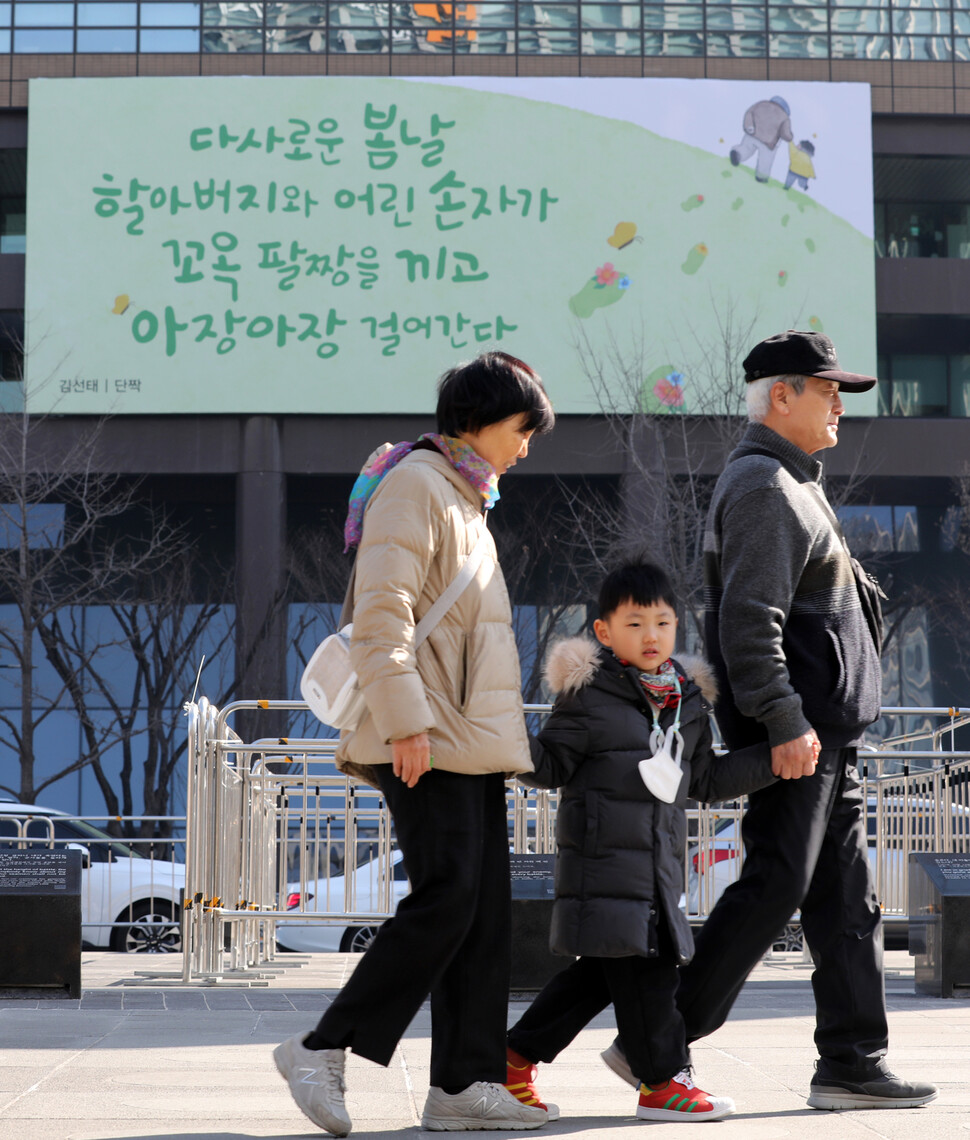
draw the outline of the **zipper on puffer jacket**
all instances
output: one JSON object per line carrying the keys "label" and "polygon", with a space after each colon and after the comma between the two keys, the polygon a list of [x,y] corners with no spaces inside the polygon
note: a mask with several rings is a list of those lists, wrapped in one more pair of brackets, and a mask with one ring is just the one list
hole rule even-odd
{"label": "zipper on puffer jacket", "polygon": [[459,709],[461,713],[465,712],[466,705],[468,697],[468,676],[469,670],[468,666],[469,644],[468,634],[464,634],[462,642],[462,649],[460,657],[460,662],[461,674],[459,686]]}

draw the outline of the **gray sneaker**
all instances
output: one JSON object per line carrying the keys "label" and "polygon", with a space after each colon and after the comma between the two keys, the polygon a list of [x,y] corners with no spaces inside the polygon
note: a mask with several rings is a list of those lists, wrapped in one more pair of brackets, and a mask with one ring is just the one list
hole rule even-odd
{"label": "gray sneaker", "polygon": [[632,1087],[639,1088],[640,1083],[633,1074],[626,1057],[619,1044],[618,1039],[614,1039],[608,1048],[600,1054],[603,1061],[614,1073]]}
{"label": "gray sneaker", "polygon": [[907,1082],[890,1073],[878,1072],[867,1079],[856,1082],[830,1076],[817,1071],[811,1082],[810,1093],[807,1103],[809,1107],[828,1110],[891,1109],[919,1107],[936,1099],[938,1092],[936,1087],[927,1083]]}
{"label": "gray sneaker", "polygon": [[307,1050],[303,1044],[305,1032],[284,1041],[274,1050],[273,1055],[278,1070],[287,1081],[292,1095],[300,1109],[314,1124],[338,1137],[345,1137],[351,1132],[352,1124],[344,1103],[345,1082],[344,1077],[345,1054],[343,1049],[319,1050]]}
{"label": "gray sneaker", "polygon": [[422,1118],[422,1128],[434,1131],[510,1130],[528,1130],[540,1128],[549,1121],[549,1115],[545,1109],[520,1103],[503,1085],[489,1082],[475,1082],[458,1094],[450,1095],[437,1087],[430,1087]]}

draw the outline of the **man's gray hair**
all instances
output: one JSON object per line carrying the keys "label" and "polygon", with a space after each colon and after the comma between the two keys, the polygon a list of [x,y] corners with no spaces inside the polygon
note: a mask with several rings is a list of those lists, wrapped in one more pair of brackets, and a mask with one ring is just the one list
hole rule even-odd
{"label": "man's gray hair", "polygon": [[791,388],[796,395],[801,393],[805,387],[807,376],[794,374],[785,374],[759,378],[746,384],[746,401],[749,422],[763,422],[771,407],[770,392],[774,384],[781,381]]}

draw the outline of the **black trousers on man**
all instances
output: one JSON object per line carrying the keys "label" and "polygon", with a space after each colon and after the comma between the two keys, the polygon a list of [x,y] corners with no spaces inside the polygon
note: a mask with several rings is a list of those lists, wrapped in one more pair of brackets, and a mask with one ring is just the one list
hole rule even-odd
{"label": "black trousers on man", "polygon": [[888,1038],[884,991],[881,917],[870,871],[855,748],[823,749],[814,776],[780,782],[751,795],[742,826],[746,855],[740,878],[726,889],[697,936],[694,960],[681,970],[678,1001],[691,1042],[712,1032],[724,1023],[743,983],[793,913],[800,908],[803,930],[815,964],[812,980],[816,1004],[816,1040],[821,1074],[858,1079],[883,1070]]}
{"label": "black trousers on man", "polygon": [[678,971],[675,952],[665,923],[661,922],[660,953],[654,957],[629,956],[616,958],[580,957],[550,980],[507,1036],[510,1047],[532,1062],[551,1062],[598,1013],[613,1003],[620,1045],[634,1074],[646,1084],[659,1084],[675,1075],[689,1064],[685,1027],[675,1001]]}
{"label": "black trousers on man", "polygon": [[391,813],[411,887],[318,1024],[317,1033],[326,1040],[385,1066],[420,1006],[430,994],[432,1029],[430,1084],[457,1092],[475,1081],[505,1081],[505,1044],[510,968],[510,910],[509,846],[503,774],[465,775],[435,769],[423,775],[411,790],[393,774],[390,763],[373,768]]}

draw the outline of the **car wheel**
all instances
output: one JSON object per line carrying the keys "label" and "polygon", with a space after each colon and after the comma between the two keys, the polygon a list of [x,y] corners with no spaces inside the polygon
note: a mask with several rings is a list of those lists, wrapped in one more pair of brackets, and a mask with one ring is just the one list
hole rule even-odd
{"label": "car wheel", "polygon": [[803,947],[803,936],[801,923],[789,923],[773,942],[771,948],[773,952],[780,952],[801,951]]}
{"label": "car wheel", "polygon": [[340,952],[349,953],[361,953],[367,950],[373,942],[379,927],[350,927],[343,934],[340,945]]}
{"label": "car wheel", "polygon": [[[178,907],[162,900],[147,900],[136,904],[130,910],[131,925],[117,926],[113,929],[111,937],[111,948],[116,951],[128,953],[176,953],[182,950],[181,930],[179,924]],[[127,921],[129,917],[128,909],[116,921]]]}

